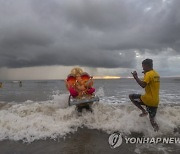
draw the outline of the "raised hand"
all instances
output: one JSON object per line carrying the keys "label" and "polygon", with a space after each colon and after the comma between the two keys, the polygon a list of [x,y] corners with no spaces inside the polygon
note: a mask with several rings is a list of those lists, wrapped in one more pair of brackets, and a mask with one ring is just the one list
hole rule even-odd
{"label": "raised hand", "polygon": [[137,73],[138,72],[135,71],[131,72],[131,73],[135,79],[137,77]]}

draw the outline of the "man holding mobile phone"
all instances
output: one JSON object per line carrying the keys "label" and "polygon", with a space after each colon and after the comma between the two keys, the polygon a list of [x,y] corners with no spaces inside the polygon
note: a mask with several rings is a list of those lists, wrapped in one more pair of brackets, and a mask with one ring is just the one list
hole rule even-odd
{"label": "man holding mobile phone", "polygon": [[[159,129],[157,122],[156,124],[155,118],[159,102],[159,95],[160,81],[160,77],[158,73],[153,69],[153,60],[151,59],[146,59],[142,62],[142,66],[144,75],[144,79],[142,80],[140,80],[136,71],[132,72],[132,74],[137,83],[143,88],[145,88],[145,93],[144,95],[138,94],[130,94],[129,97],[133,104],[139,108],[142,112],[142,113],[138,116],[143,117],[149,114],[150,121],[152,126],[154,129],[154,131],[158,131]],[[143,106],[146,106],[146,110],[145,110]]]}

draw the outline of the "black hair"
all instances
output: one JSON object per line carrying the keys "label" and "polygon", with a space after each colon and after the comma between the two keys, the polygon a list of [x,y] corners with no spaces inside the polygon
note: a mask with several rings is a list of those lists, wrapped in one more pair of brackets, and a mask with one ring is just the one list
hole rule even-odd
{"label": "black hair", "polygon": [[153,60],[151,59],[146,59],[142,61],[142,64],[146,65],[152,68],[153,66]]}

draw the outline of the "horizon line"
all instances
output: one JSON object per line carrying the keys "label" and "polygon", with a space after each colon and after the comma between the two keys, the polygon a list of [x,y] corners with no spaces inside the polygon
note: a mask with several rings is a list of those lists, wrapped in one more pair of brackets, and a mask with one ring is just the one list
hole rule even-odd
{"label": "horizon line", "polygon": [[[93,79],[96,80],[109,80],[107,79],[111,80],[126,79],[133,79],[133,77],[131,76],[124,77],[120,76],[93,76]],[[23,81],[30,80],[64,80],[67,78],[60,78],[52,79],[54,78],[50,79],[0,79],[0,81],[22,81],[25,80]],[[180,78],[180,76],[161,76],[161,78]],[[141,78],[142,78],[142,76],[138,76]]]}

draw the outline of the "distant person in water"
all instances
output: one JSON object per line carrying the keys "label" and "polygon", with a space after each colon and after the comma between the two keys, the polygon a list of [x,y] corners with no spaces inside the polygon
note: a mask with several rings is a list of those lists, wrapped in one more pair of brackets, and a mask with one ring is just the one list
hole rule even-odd
{"label": "distant person in water", "polygon": [[[136,71],[132,72],[132,74],[137,83],[143,88],[145,88],[145,93],[144,95],[138,94],[130,94],[129,97],[133,104],[139,108],[142,112],[142,113],[138,116],[143,117],[149,114],[150,121],[152,126],[154,129],[154,131],[158,131],[159,129],[159,127],[155,120],[155,118],[159,102],[159,95],[160,81],[160,77],[158,73],[153,69],[153,60],[151,59],[145,59],[142,63],[143,72],[141,73],[144,73],[144,79],[142,80],[140,80]],[[146,106],[146,110],[145,110],[143,106]]]}
{"label": "distant person in water", "polygon": [[19,81],[19,87],[22,87],[22,81]]}
{"label": "distant person in water", "polygon": [[3,86],[3,83],[1,81],[0,83],[0,88],[4,87]]}

